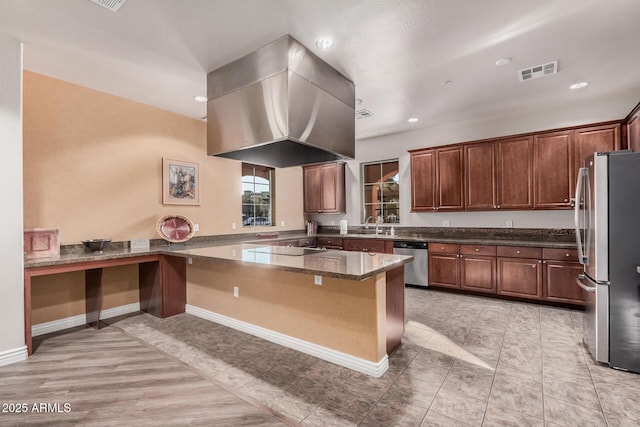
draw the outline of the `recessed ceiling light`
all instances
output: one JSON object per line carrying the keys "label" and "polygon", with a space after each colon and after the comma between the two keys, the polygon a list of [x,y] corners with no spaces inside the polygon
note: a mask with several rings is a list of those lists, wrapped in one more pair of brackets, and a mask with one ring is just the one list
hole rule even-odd
{"label": "recessed ceiling light", "polygon": [[511,62],[511,58],[507,57],[502,57],[504,58],[499,58],[499,59],[495,61],[495,65],[498,66],[502,66],[506,65]]}
{"label": "recessed ceiling light", "polygon": [[441,84],[445,85],[449,85],[453,83],[451,80],[446,80]]}
{"label": "recessed ceiling light", "polygon": [[406,120],[410,123],[415,123],[419,121],[419,118],[415,117],[413,117]]}
{"label": "recessed ceiling light", "polygon": [[328,49],[334,46],[334,42],[330,38],[323,36],[322,37],[318,37],[315,41],[315,43],[319,48],[324,49]]}
{"label": "recessed ceiling light", "polygon": [[581,82],[578,82],[571,85],[570,86],[569,88],[573,90],[578,89],[584,88],[584,87],[588,86],[589,83],[585,81]]}
{"label": "recessed ceiling light", "polygon": [[194,96],[194,100],[198,102],[207,102],[207,100],[208,100],[206,96],[198,95],[199,96]]}

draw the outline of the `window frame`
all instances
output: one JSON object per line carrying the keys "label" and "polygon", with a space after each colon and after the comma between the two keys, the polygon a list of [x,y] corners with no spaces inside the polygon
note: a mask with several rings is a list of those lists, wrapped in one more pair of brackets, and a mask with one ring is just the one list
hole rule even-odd
{"label": "window frame", "polygon": [[[261,227],[271,227],[275,226],[275,168],[246,162],[241,162],[241,176],[240,180],[241,186],[241,220],[242,228]],[[254,197],[259,193],[256,193],[256,185],[268,185],[269,199],[269,204],[259,203],[245,203],[245,192],[244,188],[245,184],[249,185],[253,185],[252,196]],[[257,206],[268,206],[268,216],[258,215]],[[268,174],[268,179],[256,174],[256,168],[265,169]],[[245,206],[252,206],[253,215],[245,217]],[[256,182],[256,178],[267,179],[267,184]],[[245,175],[245,170],[249,166],[252,170],[252,175]],[[258,218],[267,218],[269,222],[259,221],[254,221]],[[245,176],[252,176],[252,182],[245,181]],[[246,222],[251,218],[255,219],[251,222]]]}
{"label": "window frame", "polygon": [[[363,223],[367,221],[367,205],[375,206],[376,205],[380,206],[381,214],[383,220],[382,224],[399,224],[401,219],[400,214],[400,163],[398,158],[389,159],[360,163],[360,172],[361,182],[360,186],[361,192],[361,208]],[[396,174],[387,176],[390,178],[397,175],[397,180],[394,180],[398,187],[397,200],[385,202],[382,188],[380,194],[377,201],[372,203],[367,203],[367,186],[378,185],[381,187],[385,182],[385,177],[383,174],[384,164],[395,163],[397,164]],[[372,165],[380,165],[380,180],[377,182],[366,182],[365,168]],[[395,212],[397,221],[387,221],[388,217],[385,213],[385,206],[396,204],[396,208],[391,210]],[[371,222],[375,222],[377,215],[374,215]]]}

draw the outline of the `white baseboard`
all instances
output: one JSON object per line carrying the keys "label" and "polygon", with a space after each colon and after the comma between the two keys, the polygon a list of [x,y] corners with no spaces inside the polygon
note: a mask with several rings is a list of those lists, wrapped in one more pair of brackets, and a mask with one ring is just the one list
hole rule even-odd
{"label": "white baseboard", "polygon": [[232,318],[213,312],[187,304],[186,307],[186,313],[256,336],[279,345],[293,349],[319,358],[338,365],[375,377],[381,377],[387,370],[389,366],[388,357],[386,354],[379,362],[372,362],[312,343]]}
{"label": "white baseboard", "polygon": [[[32,336],[37,336],[84,325],[88,323],[86,314],[82,314],[53,321],[32,325]],[[100,316],[101,319],[106,319],[140,311],[140,303],[137,302],[108,309],[102,310]]]}
{"label": "white baseboard", "polygon": [[25,360],[28,358],[27,348],[26,345],[15,349],[8,350],[0,353],[0,366],[3,366]]}

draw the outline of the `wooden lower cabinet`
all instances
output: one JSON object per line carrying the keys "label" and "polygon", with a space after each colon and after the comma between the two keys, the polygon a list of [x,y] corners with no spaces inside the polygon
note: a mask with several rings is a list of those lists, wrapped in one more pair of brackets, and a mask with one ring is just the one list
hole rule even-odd
{"label": "wooden lower cabinet", "polygon": [[553,248],[545,248],[526,246],[505,246],[440,243],[429,243],[428,249],[429,253],[428,267],[429,285],[436,288],[448,288],[530,300],[577,305],[585,305],[584,291],[576,284],[576,276],[582,272],[582,266],[578,261],[576,249]]}
{"label": "wooden lower cabinet", "polygon": [[544,277],[543,296],[545,300],[559,302],[583,305],[585,304],[585,291],[576,284],[576,276],[584,271],[582,264],[575,262],[553,261],[544,260],[543,264],[544,268]]}
{"label": "wooden lower cabinet", "polygon": [[385,240],[365,239],[357,239],[359,238],[351,239],[352,238],[347,239],[342,239],[342,243],[344,250],[349,251],[374,252],[377,253],[393,253],[393,241],[389,240]]}
{"label": "wooden lower cabinet", "polygon": [[460,276],[459,261],[460,259],[458,253],[436,253],[430,252],[428,256],[428,278],[430,286],[460,289]]}
{"label": "wooden lower cabinet", "polygon": [[578,261],[577,250],[573,249],[563,249],[543,248],[543,268],[544,272],[543,277],[543,298],[547,301],[584,305],[586,296],[584,290],[577,285],[575,277],[583,272],[583,267]]}
{"label": "wooden lower cabinet", "polygon": [[522,258],[505,258],[499,257],[497,260],[497,294],[502,295],[538,300],[542,299],[542,262],[540,259]]}
{"label": "wooden lower cabinet", "polygon": [[320,248],[334,249],[343,250],[343,238],[323,237],[318,236],[316,239],[316,246]]}
{"label": "wooden lower cabinet", "polygon": [[463,255],[460,259],[460,285],[461,289],[480,292],[496,293],[496,282],[495,278],[496,268],[496,257],[488,257],[468,255]]}

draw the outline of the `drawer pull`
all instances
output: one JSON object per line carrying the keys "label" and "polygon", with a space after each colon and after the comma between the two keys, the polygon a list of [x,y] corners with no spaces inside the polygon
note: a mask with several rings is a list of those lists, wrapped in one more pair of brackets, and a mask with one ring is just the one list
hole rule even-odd
{"label": "drawer pull", "polygon": [[444,250],[446,248],[442,247],[441,246],[441,250]]}
{"label": "drawer pull", "polygon": [[519,254],[520,254],[520,250],[517,250],[516,253]]}
{"label": "drawer pull", "polygon": [[479,252],[479,249],[477,248],[474,250],[477,252]]}
{"label": "drawer pull", "polygon": [[565,254],[566,257],[570,257],[570,254],[568,253]]}

